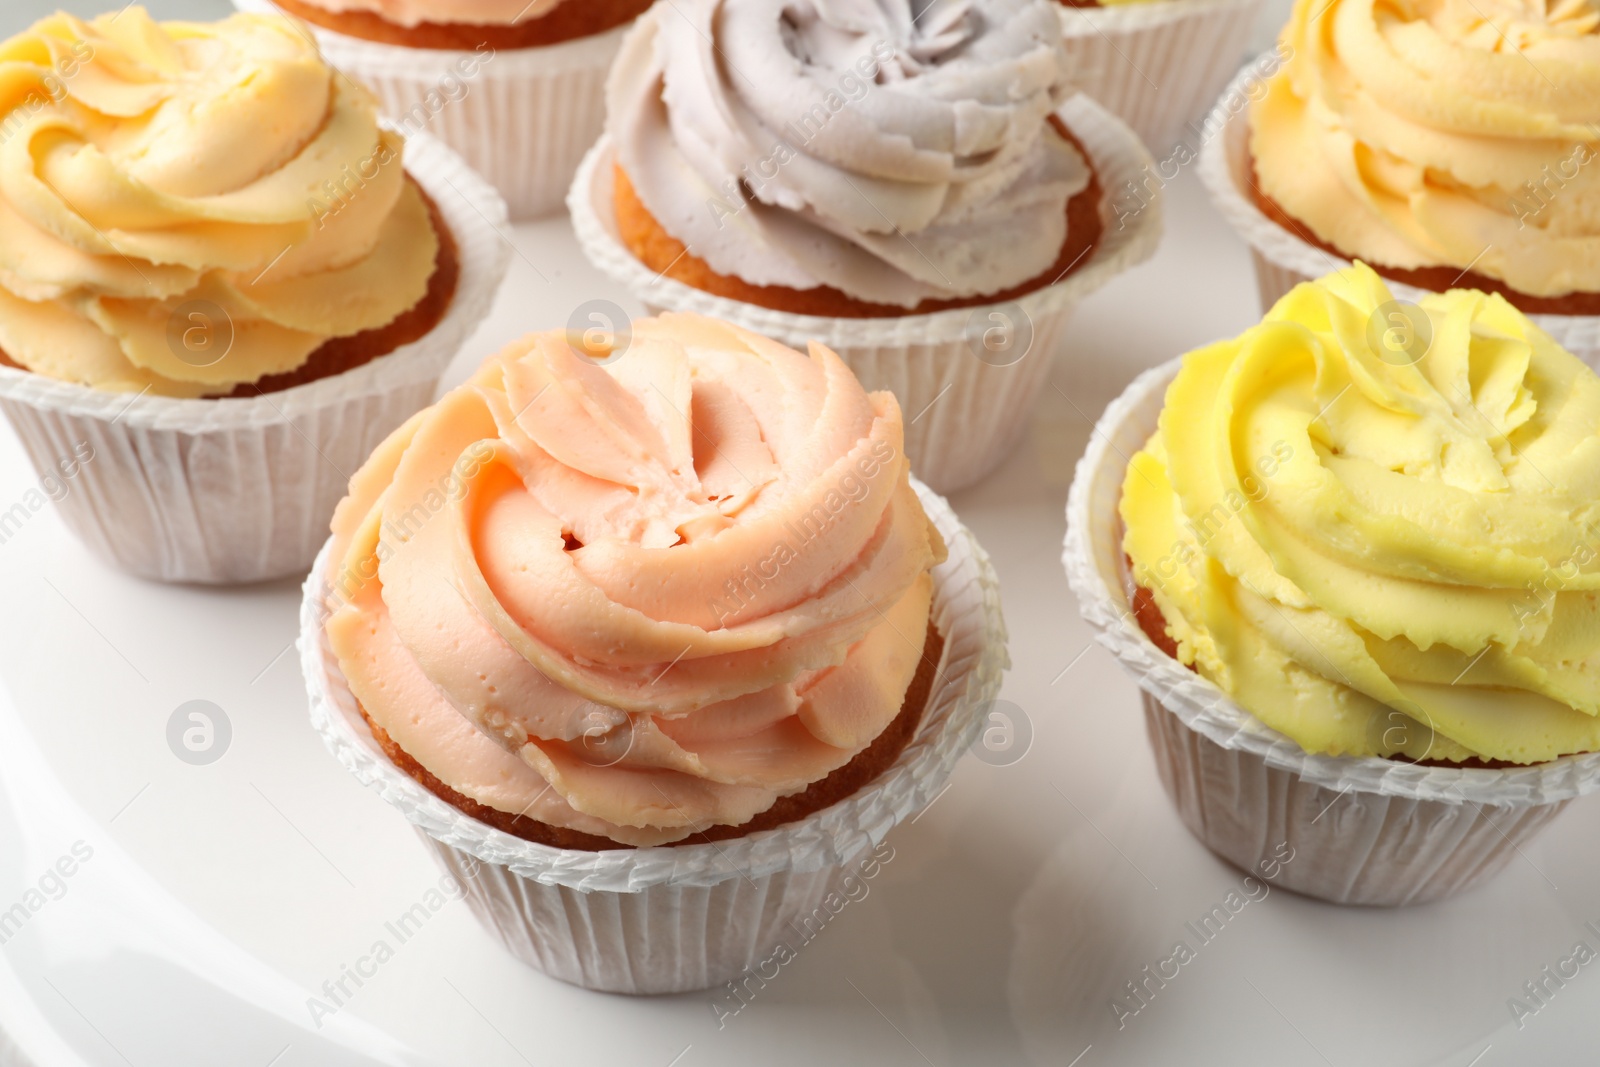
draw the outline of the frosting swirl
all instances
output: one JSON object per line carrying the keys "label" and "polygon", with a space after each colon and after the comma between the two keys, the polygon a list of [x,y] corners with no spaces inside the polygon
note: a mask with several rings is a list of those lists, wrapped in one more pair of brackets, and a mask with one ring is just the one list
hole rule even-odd
{"label": "frosting swirl", "polygon": [[1246,334],[1190,353],[1167,394],[1158,432],[1130,464],[1121,507],[1134,579],[1154,595],[1180,656],[1256,716],[1312,753],[1531,763],[1600,748],[1600,380],[1498,295],[1462,290],[1428,296],[1418,308],[1396,304],[1375,272],[1360,265],[1297,287]]}
{"label": "frosting swirl", "polygon": [[1589,166],[1600,147],[1600,14],[1591,0],[1299,0],[1281,38],[1294,54],[1251,111],[1252,149],[1262,191],[1326,242],[1348,255],[1397,269],[1440,267],[1472,269],[1536,298],[1600,291],[1600,170]]}
{"label": "frosting swirl", "polygon": [[531,335],[491,359],[467,382],[397,431],[354,478],[336,517],[327,634],[351,689],[377,725],[450,789],[489,807],[637,846],[670,842],[715,824],[739,825],[852,760],[895,718],[914,674],[930,614],[933,567],[944,549],[909,483],[900,410],[890,393],[867,394],[834,353],[815,344],[809,357],[746,331],[698,316],[669,315],[635,323],[626,353],[603,365],[575,353],[563,332]]}
{"label": "frosting swirl", "polygon": [[540,18],[554,10],[564,0],[302,0],[312,6],[334,13],[360,12],[374,14],[396,25],[414,27],[424,24],[512,25]]}
{"label": "frosting swirl", "polygon": [[[35,372],[104,389],[199,397],[299,368],[324,341],[385,326],[424,297],[440,246],[420,190],[403,178],[401,137],[378,129],[375,99],[324,64],[311,38],[281,18],[238,14],[215,24],[155,22],[140,6],[87,22],[58,13],[0,46],[0,350]],[[196,305],[227,317],[231,345],[221,357],[197,357],[175,342]]]}
{"label": "frosting swirl", "polygon": [[696,0],[653,8],[629,36],[608,88],[609,126],[622,165],[643,204],[664,228],[718,272],[754,284],[803,290],[829,286],[862,300],[910,308],[926,300],[988,295],[1029,281],[1052,267],[1066,238],[1065,204],[1090,181],[1085,159],[1046,120],[1071,91],[1058,14],[1047,0],[959,0],[929,7],[907,0],[862,5],[828,0]]}

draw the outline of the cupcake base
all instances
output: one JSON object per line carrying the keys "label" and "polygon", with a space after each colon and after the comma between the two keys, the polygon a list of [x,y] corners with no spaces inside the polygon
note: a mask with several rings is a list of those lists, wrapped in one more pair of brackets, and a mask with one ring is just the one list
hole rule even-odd
{"label": "cupcake base", "polygon": [[316,26],[359,39],[411,48],[473,51],[483,47],[498,50],[549,46],[603,33],[630,22],[650,7],[652,0],[568,0],[543,16],[510,25],[424,22],[414,26],[399,25],[371,12],[356,11],[335,12],[305,0],[274,0],[282,9]]}
{"label": "cupcake base", "polygon": [[313,724],[337,759],[364,784],[371,786],[415,826],[442,867],[460,881],[475,913],[515,956],[555,977],[592,989],[632,993],[667,993],[703,989],[750,972],[763,982],[844,905],[851,878],[872,878],[885,835],[937,798],[959,757],[979,738],[1007,662],[997,580],[987,556],[942,499],[913,481],[926,511],[948,545],[949,558],[935,568],[931,623],[944,642],[915,734],[886,770],[850,795],[797,821],[716,842],[698,842],[669,847],[592,851],[554,848],[513,836],[467,815],[418,783],[379,748],[341,674],[325,635],[326,555],[314,566],[302,599],[300,647]]}
{"label": "cupcake base", "polygon": [[[850,318],[878,318],[923,314],[1009,302],[1064,279],[1085,264],[1105,230],[1101,207],[1103,192],[1096,169],[1084,154],[1089,166],[1089,185],[1068,201],[1066,208],[1066,238],[1055,262],[1037,277],[1011,289],[989,295],[925,301],[913,308],[870,303],[828,286],[802,290],[787,287],[758,285],[718,272],[665,229],[642,202],[628,176],[619,163],[614,169],[614,209],[619,235],[628,248],[647,268],[691,287],[717,296],[790,314]],[[1058,119],[1052,121],[1057,132],[1082,153],[1084,147]]]}
{"label": "cupcake base", "polygon": [[1162,0],[1106,6],[1070,0],[1062,5],[1061,23],[1076,85],[1126,122],[1159,158],[1180,139],[1184,125],[1206,101],[1212,100],[1238,71],[1264,0]]}
{"label": "cupcake base", "polygon": [[1495,807],[1393,796],[1350,789],[1341,791],[1313,784],[1294,772],[1270,766],[1261,755],[1224,747],[1188,727],[1149,693],[1142,694],[1146,727],[1161,782],[1187,828],[1209,850],[1248,873],[1275,859],[1282,864],[1276,886],[1337,904],[1395,906],[1426,903],[1465,892],[1493,877],[1517,857],[1519,847],[1535,836],[1571,802],[1562,801],[1531,807]]}
{"label": "cupcake base", "polygon": [[[1512,288],[1502,281],[1471,270],[1463,271],[1453,267],[1437,266],[1407,269],[1364,260],[1386,280],[1434,292],[1465,288],[1499,294],[1525,314],[1600,315],[1600,293],[1574,292],[1554,297],[1534,296]],[[1355,259],[1316,235],[1307,224],[1292,215],[1262,190],[1253,157],[1246,148],[1246,161],[1250,194],[1254,203],[1268,219],[1330,255],[1346,260]]]}
{"label": "cupcake base", "polygon": [[517,876],[506,867],[481,863],[471,854],[441,842],[419,828],[418,833],[442,869],[456,879],[473,914],[516,958],[553,978],[590,990],[627,994],[665,994],[711,989],[752,970],[762,981],[776,977],[776,968],[762,966],[783,946],[800,946],[838,910],[847,867],[831,866],[804,872],[786,869],[755,877],[733,877],[712,885],[657,885],[636,893],[585,892],[562,885],[546,885]]}
{"label": "cupcake base", "polygon": [[[917,730],[932,686],[943,646],[943,639],[930,622],[918,667],[897,715],[874,741],[845,765],[801,792],[780,798],[773,806],[742,825],[717,825],[662,847],[674,847],[729,839],[795,822],[853,794],[894,763]],[[457,792],[428,771],[385,732],[361,706],[361,714],[376,741],[392,762],[431,792],[469,816],[519,838],[563,849],[593,851],[631,847],[602,837],[551,825],[522,815],[489,808]]]}

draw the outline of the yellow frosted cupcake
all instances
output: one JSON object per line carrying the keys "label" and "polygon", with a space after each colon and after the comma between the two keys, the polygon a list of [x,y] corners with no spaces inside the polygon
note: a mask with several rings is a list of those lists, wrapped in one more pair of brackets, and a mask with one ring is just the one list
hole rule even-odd
{"label": "yellow frosted cupcake", "polygon": [[315,550],[314,534],[336,502],[341,469],[427,399],[467,327],[475,322],[504,269],[489,220],[502,212],[496,197],[437,145],[412,145],[379,125],[374,98],[326,64],[311,41],[279,19],[241,14],[217,23],[156,22],[139,6],[89,21],[57,14],[0,45],[0,401],[42,472],[54,467],[62,443],[89,442],[95,453],[62,511],[91,545],[136,573],[171,579],[246,582],[304,568]]}
{"label": "yellow frosted cupcake", "polygon": [[1600,314],[1600,177],[1587,167],[1600,148],[1600,11],[1586,1],[1531,5],[1450,0],[1413,6],[1339,0],[1298,0],[1281,40],[1293,54],[1249,113],[1256,199],[1278,223],[1347,258],[1360,258],[1390,279],[1437,292],[1457,286],[1498,292],[1527,313]]}
{"label": "yellow frosted cupcake", "polygon": [[1202,171],[1219,207],[1254,250],[1264,308],[1296,284],[1356,258],[1369,264],[1406,300],[1459,287],[1499,293],[1590,366],[1600,366],[1600,178],[1591,163],[1600,151],[1600,10],[1588,1],[1540,4],[1455,0],[1406,5],[1362,0],[1298,0],[1280,38],[1283,68],[1266,81],[1241,75],[1233,95],[1248,94],[1253,104],[1208,145]]}
{"label": "yellow frosted cupcake", "polygon": [[[1200,349],[1138,382],[1101,427],[1122,441],[1158,420],[1119,474],[1102,449],[1081,468],[1068,564],[1089,612],[1145,687],[1151,732],[1164,778],[1191,827],[1210,847],[1245,867],[1283,840],[1301,857],[1285,885],[1331,899],[1383,904],[1429,899],[1465,888],[1506,862],[1503,833],[1527,834],[1599,779],[1600,726],[1600,379],[1499,296],[1460,289],[1402,306],[1370,268],[1359,265],[1295,289],[1244,335]],[[1099,511],[1087,502],[1100,482]]]}

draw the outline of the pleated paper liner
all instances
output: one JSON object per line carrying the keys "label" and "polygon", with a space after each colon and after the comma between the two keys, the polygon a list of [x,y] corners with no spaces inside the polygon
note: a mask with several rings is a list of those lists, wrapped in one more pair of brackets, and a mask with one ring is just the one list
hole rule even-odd
{"label": "pleated paper liner", "polygon": [[1465,891],[1495,875],[1574,798],[1600,789],[1600,753],[1572,756],[1533,766],[1498,770],[1423,766],[1385,759],[1313,755],[1259,721],[1212,683],[1158,649],[1135,621],[1128,597],[1117,510],[1128,462],[1155,430],[1166,390],[1182,362],[1175,360],[1142,374],[1102,416],[1069,493],[1064,565],[1086,621],[1142,690],[1147,728],[1162,783],[1191,833],[1216,854],[1250,872],[1286,848],[1294,852],[1275,884],[1335,903],[1391,906],[1427,902]]}
{"label": "pleated paper liner", "polygon": [[436,204],[458,247],[461,278],[442,321],[425,337],[344,373],[250,399],[181,399],[100,391],[7,367],[0,367],[0,403],[42,478],[57,471],[59,462],[92,449],[56,506],[66,523],[96,554],[131,574],[164,581],[221,584],[249,583],[305,573],[325,538],[333,509],[346,492],[348,478],[387,435],[432,400],[440,378],[460,347],[486,314],[507,268],[510,250],[497,231],[505,223],[504,201],[453,152],[427,135],[414,135],[407,142],[404,167]]}
{"label": "pleated paper liner", "polygon": [[[1320,249],[1267,217],[1256,204],[1249,190],[1250,167],[1248,109],[1227,111],[1213,127],[1219,131],[1201,150],[1200,172],[1214,204],[1238,235],[1251,247],[1263,313],[1298,283],[1311,280],[1351,265],[1349,260]],[[1592,367],[1600,371],[1600,316],[1545,314],[1527,316],[1564,348]],[[1427,290],[1385,279],[1396,299],[1415,303],[1427,295]],[[1238,99],[1253,76],[1247,68],[1223,94],[1222,100]]]}
{"label": "pleated paper liner", "polygon": [[[384,114],[408,132],[421,129],[443,140],[504,195],[513,219],[532,219],[559,213],[578,164],[605,126],[605,78],[629,25],[555,45],[476,52],[405,47],[370,41],[309,25],[328,62],[377,94]],[[233,0],[237,9],[259,13],[283,13],[268,0]]]}
{"label": "pleated paper liner", "polygon": [[300,647],[314,725],[338,761],[412,822],[442,867],[461,881],[474,913],[514,956],[554,977],[586,988],[623,993],[664,993],[703,989],[729,980],[803,941],[807,918],[831,912],[828,898],[897,824],[921,811],[939,794],[956,763],[980,735],[1008,662],[997,577],[984,551],[941,498],[917,484],[923,504],[949,546],[949,559],[934,570],[933,620],[946,640],[940,670],[916,735],[885,774],[854,795],[792,824],[711,844],[589,852],[554,848],[511,836],[470,817],[436,796],[391,763],[375,742],[326,642],[323,626],[327,559],[320,558],[305,586]]}
{"label": "pleated paper liner", "polygon": [[1067,49],[1073,60],[1071,74],[1074,84],[1124,120],[1159,159],[1179,140],[1186,123],[1234,77],[1249,46],[1252,31],[1265,0],[1156,0],[1104,7],[1062,7],[1060,16]]}
{"label": "pleated paper liner", "polygon": [[[1005,459],[1025,435],[1033,403],[1046,382],[1068,319],[1079,302],[1118,274],[1151,257],[1162,233],[1158,194],[1142,210],[1116,215],[1117,192],[1131,183],[1143,186],[1154,162],[1127,126],[1085,95],[1068,100],[1058,112],[1089,154],[1105,192],[1101,207],[1105,235],[1084,264],[1060,281],[1007,303],[887,318],[837,318],[781,312],[700,291],[648,268],[625,247],[618,234],[612,200],[615,151],[608,135],[587,156],[573,185],[569,205],[579,240],[591,261],[655,311],[692,311],[729,321],[802,350],[817,340],[837,352],[868,390],[891,390],[898,398],[906,417],[906,448],[918,477],[938,492],[951,492],[977,482]],[[979,357],[976,340],[993,312],[1011,320],[1018,308],[1032,328],[1032,343],[1020,358],[1003,366]]]}

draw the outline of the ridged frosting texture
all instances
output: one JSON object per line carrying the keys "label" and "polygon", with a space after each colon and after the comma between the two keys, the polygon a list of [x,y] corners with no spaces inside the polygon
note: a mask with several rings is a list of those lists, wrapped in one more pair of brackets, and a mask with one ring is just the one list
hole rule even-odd
{"label": "ridged frosting texture", "polygon": [[815,345],[808,356],[732,326],[689,314],[634,322],[629,346],[608,363],[577,354],[564,332],[531,335],[491,359],[467,382],[395,433],[356,476],[336,516],[328,636],[350,687],[370,717],[427,770],[455,791],[489,807],[632,845],[667,843],[714,824],[738,825],[852,760],[897,716],[923,650],[932,597],[931,568],[945,550],[910,486],[899,407],[890,393],[867,394],[831,350]]}
{"label": "ridged frosting texture", "polygon": [[1402,269],[1440,266],[1479,271],[1533,297],[1600,291],[1600,171],[1590,165],[1600,148],[1600,13],[1590,0],[1299,0],[1281,39],[1295,51],[1251,112],[1252,146],[1261,189],[1323,240],[1354,258]]}
{"label": "ridged frosting texture", "polygon": [[217,23],[156,22],[138,6],[88,22],[58,13],[0,46],[0,349],[33,372],[104,389],[183,397],[225,393],[240,383],[296,369],[325,341],[385,325],[423,298],[438,255],[438,241],[419,190],[403,178],[401,137],[378,129],[375,99],[325,64],[310,37],[281,18],[239,14]]}
{"label": "ridged frosting texture", "polygon": [[1066,202],[1089,183],[1085,159],[1046,120],[1071,91],[1058,14],[1048,0],[959,0],[926,8],[909,0],[865,4],[835,0],[688,0],[652,9],[628,37],[608,88],[609,126],[624,170],[643,204],[663,227],[715,270],[750,283],[806,290],[828,285],[860,300],[909,307],[926,300],[990,294],[1029,281],[1052,267],[1066,239]]}
{"label": "ridged frosting texture", "polygon": [[[440,24],[511,25],[542,17],[560,5],[564,0],[306,0],[310,5],[335,13],[351,12],[375,14],[389,22],[406,27],[415,27],[425,23]],[[573,0],[580,3],[587,0]]]}
{"label": "ridged frosting texture", "polygon": [[1166,397],[1158,432],[1129,465],[1121,508],[1134,581],[1152,592],[1184,663],[1191,664],[1256,716],[1312,753],[1458,761],[1474,757],[1527,764],[1600,748],[1600,380],[1500,297],[1462,289],[1427,297],[1408,320],[1375,273],[1361,265],[1296,288],[1247,333],[1188,354]]}

